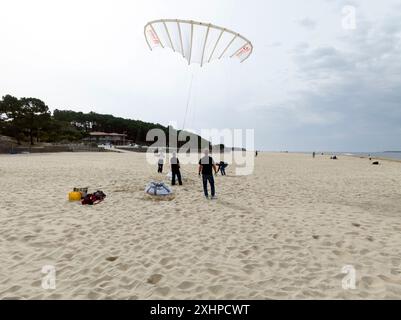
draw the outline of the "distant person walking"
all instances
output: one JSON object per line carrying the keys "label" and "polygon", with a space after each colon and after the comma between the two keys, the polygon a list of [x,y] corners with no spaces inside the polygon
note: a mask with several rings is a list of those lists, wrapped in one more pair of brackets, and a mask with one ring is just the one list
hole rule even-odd
{"label": "distant person walking", "polygon": [[179,185],[182,185],[182,181],[181,177],[179,160],[177,157],[175,152],[174,151],[173,156],[170,160],[172,175],[172,185],[175,185],[176,177],[177,177]]}
{"label": "distant person walking", "polygon": [[163,153],[160,153],[158,163],[158,173],[162,173],[163,171],[164,160],[164,156]]}
{"label": "distant person walking", "polygon": [[199,172],[198,170],[199,177],[202,173],[203,188],[205,197],[209,198],[208,192],[208,188],[207,183],[209,182],[211,190],[211,199],[215,199],[215,186],[214,182],[213,171],[211,170],[214,170],[215,174],[217,174],[217,170],[213,158],[209,156],[209,150],[206,149],[204,152],[204,157],[201,158],[199,162]]}
{"label": "distant person walking", "polygon": [[259,156],[258,155],[258,151],[256,149],[255,153],[255,157]]}
{"label": "distant person walking", "polygon": [[313,158],[315,158],[316,154],[314,151],[312,154]]}

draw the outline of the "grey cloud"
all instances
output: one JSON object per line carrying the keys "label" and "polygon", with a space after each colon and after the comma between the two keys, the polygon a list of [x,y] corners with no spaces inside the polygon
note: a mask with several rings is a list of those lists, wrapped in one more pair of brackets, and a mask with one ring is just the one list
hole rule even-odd
{"label": "grey cloud", "polygon": [[282,43],[277,41],[277,42],[270,43],[265,46],[269,48],[274,48],[281,47],[282,45]]}
{"label": "grey cloud", "polygon": [[305,52],[305,50],[309,49],[310,46],[309,43],[305,42],[301,42],[296,45],[292,51],[294,53],[301,53]]}
{"label": "grey cloud", "polygon": [[320,74],[326,74],[330,72],[350,71],[354,66],[354,62],[348,56],[337,49],[333,47],[322,47],[311,49],[304,47],[303,51],[296,50],[297,54],[296,53],[295,59],[301,71],[307,74],[307,77],[312,78],[317,76]]}
{"label": "grey cloud", "polygon": [[[306,81],[314,82],[321,77],[330,79],[329,83],[321,82],[315,91],[304,90],[296,93],[296,103],[298,107],[291,114],[295,126],[303,125],[305,115],[309,116],[312,120],[309,126],[305,128],[305,137],[316,141],[315,135],[320,137],[320,146],[325,145],[324,141],[334,149],[344,145],[350,150],[374,149],[379,150],[401,148],[401,36],[401,29],[399,17],[395,15],[383,22],[374,24],[368,23],[359,24],[358,29],[352,34],[342,39],[341,47],[347,49],[341,49],[334,47],[325,47],[309,48],[302,44],[303,50],[294,49],[294,60],[298,68],[298,75]],[[331,138],[338,132],[346,132],[348,137],[345,141],[337,137],[337,142],[331,142]],[[321,121],[312,121],[319,118]]]}
{"label": "grey cloud", "polygon": [[298,23],[299,25],[308,29],[315,29],[317,25],[317,23],[316,21],[309,18],[305,18],[298,21]]}

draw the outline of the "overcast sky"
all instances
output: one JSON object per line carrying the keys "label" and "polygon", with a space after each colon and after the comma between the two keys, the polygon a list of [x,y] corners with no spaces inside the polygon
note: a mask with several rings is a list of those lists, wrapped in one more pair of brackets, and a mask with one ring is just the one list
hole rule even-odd
{"label": "overcast sky", "polygon": [[[401,150],[401,0],[310,0],[306,1],[292,0],[134,0],[34,0],[0,0],[0,95],[10,94],[20,97],[37,97],[45,101],[50,108],[91,111],[164,124],[176,121],[179,128],[183,122],[190,79],[194,76],[193,91],[187,122],[192,129],[209,128],[255,128],[255,141],[257,149],[272,150],[304,150],[363,151]],[[232,29],[250,39],[254,46],[254,54],[242,65],[233,59],[216,61],[201,68],[187,65],[186,61],[168,49],[150,51],[144,39],[143,28],[146,22],[162,18],[189,19],[212,23]],[[343,28],[343,6],[351,5],[356,8],[356,29]]]}

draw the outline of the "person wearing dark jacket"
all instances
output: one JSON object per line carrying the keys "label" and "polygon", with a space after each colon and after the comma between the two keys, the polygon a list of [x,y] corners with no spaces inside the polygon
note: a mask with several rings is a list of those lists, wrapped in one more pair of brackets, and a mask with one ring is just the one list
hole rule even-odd
{"label": "person wearing dark jacket", "polygon": [[175,185],[176,180],[176,176],[177,177],[179,185],[182,185],[182,181],[181,177],[179,160],[177,157],[175,152],[174,151],[173,156],[170,160],[172,176],[172,185]]}
{"label": "person wearing dark jacket", "polygon": [[209,150],[205,150],[205,156],[200,159],[199,164],[199,168],[198,173],[200,177],[201,173],[202,175],[204,194],[206,198],[209,198],[208,193],[207,183],[209,182],[211,189],[211,199],[215,199],[215,187],[213,173],[212,169],[214,170],[215,174],[217,174],[217,170],[213,158],[209,156]]}

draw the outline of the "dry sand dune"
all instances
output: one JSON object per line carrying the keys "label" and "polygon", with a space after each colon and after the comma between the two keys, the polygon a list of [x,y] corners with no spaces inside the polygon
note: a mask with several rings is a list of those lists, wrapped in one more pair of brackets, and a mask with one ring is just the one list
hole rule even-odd
{"label": "dry sand dune", "polygon": [[[227,169],[228,177],[216,177],[218,200],[205,201],[195,165],[182,166],[186,178],[182,187],[174,187],[175,197],[172,201],[153,201],[144,195],[144,187],[151,179],[166,178],[157,174],[155,166],[148,165],[142,153],[61,153],[57,154],[7,155],[0,156],[0,298],[41,299],[170,299],[174,298],[211,299],[304,299],[401,298],[401,163],[384,161],[381,166],[373,166],[365,159],[342,157],[335,162],[319,155],[315,160],[309,155],[262,153],[256,159],[254,174],[243,177],[233,176],[232,167]],[[67,202],[67,194],[73,186],[89,186],[91,190],[102,189],[107,195],[105,202],[93,207]],[[56,269],[56,290],[46,290],[41,287],[43,265],[53,265]],[[343,265],[353,265],[356,270],[356,290],[342,290]]]}

